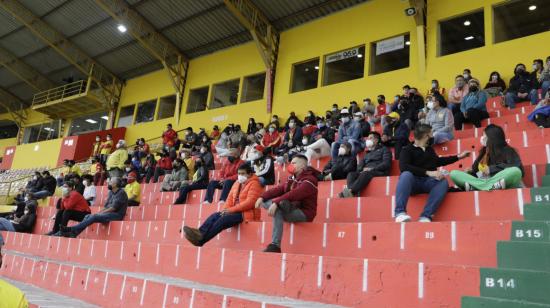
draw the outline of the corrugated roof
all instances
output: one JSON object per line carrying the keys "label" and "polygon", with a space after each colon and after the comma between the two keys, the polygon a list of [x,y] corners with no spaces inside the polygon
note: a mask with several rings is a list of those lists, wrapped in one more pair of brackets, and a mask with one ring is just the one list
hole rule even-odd
{"label": "corrugated roof", "polygon": [[11,86],[20,82],[20,81],[17,76],[16,76],[9,71],[5,68],[4,67],[0,67],[0,87],[6,88]]}
{"label": "corrugated roof", "polygon": [[66,36],[71,36],[91,26],[96,23],[109,17],[110,16],[92,1],[94,0],[79,0],[77,1],[69,1],[61,7],[60,7],[54,12],[45,17],[44,21],[58,30]]}

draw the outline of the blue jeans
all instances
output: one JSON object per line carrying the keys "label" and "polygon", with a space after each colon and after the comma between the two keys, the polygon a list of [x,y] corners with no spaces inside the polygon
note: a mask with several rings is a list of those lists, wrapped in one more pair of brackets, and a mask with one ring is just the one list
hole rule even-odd
{"label": "blue jeans", "polygon": [[429,177],[421,177],[413,175],[411,172],[405,171],[400,175],[396,190],[396,203],[395,214],[406,213],[406,208],[408,200],[411,195],[423,193],[429,193],[429,197],[422,213],[421,217],[431,218],[437,210],[448,191],[448,184],[447,179],[439,180]]}
{"label": "blue jeans", "polygon": [[208,184],[204,183],[192,183],[192,184],[181,187],[179,191],[179,195],[175,202],[175,204],[186,204],[187,194],[190,192],[194,190],[198,190],[207,188]]}
{"label": "blue jeans", "polygon": [[213,202],[213,199],[215,191],[221,184],[222,191],[219,200],[220,201],[225,201],[231,189],[231,188],[235,181],[233,180],[225,180],[221,181],[214,180],[210,181],[207,187],[207,192],[204,201],[211,203]]}
{"label": "blue jeans", "polygon": [[207,219],[201,226],[199,229],[203,237],[200,243],[200,247],[206,243],[213,238],[218,234],[224,230],[230,228],[239,224],[243,222],[243,215],[241,212],[235,213],[228,213],[222,216],[219,211],[210,215]]}
{"label": "blue jeans", "polygon": [[527,97],[523,98],[519,98],[518,93],[512,92],[508,92],[505,96],[505,105],[513,109],[516,105],[516,103],[529,100],[531,101],[531,104],[537,104],[538,100],[538,90],[536,89],[532,89]]}
{"label": "blue jeans", "polygon": [[[331,154],[332,158],[334,158],[338,157],[338,151],[340,147],[340,145],[344,143],[345,142],[333,142],[331,146]],[[355,141],[348,141],[351,145],[352,146],[351,153],[353,156],[357,155],[357,152],[362,149],[360,147]]]}
{"label": "blue jeans", "polygon": [[550,87],[550,81],[543,81],[541,88],[542,88],[542,97],[544,98],[548,91]]}
{"label": "blue jeans", "polygon": [[34,197],[37,199],[43,199],[47,197],[52,196],[49,191],[45,190],[43,190],[33,193]]}
{"label": "blue jeans", "polygon": [[103,213],[89,214],[84,217],[83,221],[76,225],[69,228],[69,230],[78,235],[82,232],[85,228],[94,223],[107,223],[111,221],[119,221],[123,219],[123,216],[115,212],[108,213]]}
{"label": "blue jeans", "polygon": [[8,220],[6,218],[0,217],[0,231],[8,231],[15,232],[15,230],[12,223]]}
{"label": "blue jeans", "polygon": [[451,133],[443,132],[436,132],[433,134],[434,138],[434,144],[439,144],[447,142],[453,139],[453,135]]}

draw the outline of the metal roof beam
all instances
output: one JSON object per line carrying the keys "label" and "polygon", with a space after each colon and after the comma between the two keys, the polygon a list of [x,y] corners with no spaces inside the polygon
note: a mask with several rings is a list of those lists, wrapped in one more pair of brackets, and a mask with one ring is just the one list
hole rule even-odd
{"label": "metal roof beam", "polygon": [[19,127],[23,124],[27,117],[26,110],[25,110],[21,100],[17,97],[8,91],[0,87],[0,106],[5,108],[10,115]]}
{"label": "metal roof beam", "polygon": [[38,91],[45,90],[56,85],[48,79],[39,72],[8,51],[0,47],[0,65],[4,66],[7,69],[21,80],[23,81],[33,88]]}

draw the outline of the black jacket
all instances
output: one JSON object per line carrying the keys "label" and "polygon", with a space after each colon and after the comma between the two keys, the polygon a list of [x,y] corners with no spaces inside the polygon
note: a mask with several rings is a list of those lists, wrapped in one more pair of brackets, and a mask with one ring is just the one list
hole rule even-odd
{"label": "black jacket", "polygon": [[332,144],[333,141],[334,143],[335,137],[335,130],[328,126],[323,126],[322,128],[318,129],[311,135],[310,144],[318,140],[316,137],[319,136],[324,139],[329,143],[327,144]]}
{"label": "black jacket", "polygon": [[360,121],[361,129],[361,136],[363,137],[367,137],[371,130],[370,122],[363,120]]}
{"label": "black jacket", "polygon": [[376,148],[371,151],[367,152],[359,167],[358,171],[361,171],[365,168],[371,168],[373,172],[381,176],[389,174],[391,169],[392,157],[392,153],[387,147],[380,144]]}
{"label": "black jacket", "polygon": [[294,147],[300,145],[302,140],[302,128],[298,126],[296,126],[295,129],[295,131],[292,137],[292,139],[290,139],[290,129],[287,130],[285,135],[284,138],[284,143],[288,144],[289,141],[292,141],[292,147]]}
{"label": "black jacket", "polygon": [[384,127],[383,134],[389,137],[393,140],[409,140],[410,130],[408,126],[403,122],[398,122],[394,125],[389,125],[389,124]]}
{"label": "black jacket", "polygon": [[330,160],[324,168],[323,173],[325,175],[331,174],[332,180],[346,179],[348,173],[353,172],[357,170],[357,161],[356,156],[348,154],[344,156],[338,156]]}
{"label": "black jacket", "polygon": [[44,177],[43,181],[44,185],[44,189],[48,191],[51,194],[49,195],[53,195],[55,192],[57,184],[56,179],[52,176],[51,175],[49,176]]}
{"label": "black jacket", "polygon": [[14,223],[12,224],[16,232],[21,232],[28,233],[32,232],[36,221],[36,212],[37,204],[36,200],[30,200],[26,202],[26,207],[30,208],[29,209],[29,213],[25,214],[18,219],[19,223]]}
{"label": "black jacket", "polygon": [[521,74],[516,74],[510,81],[508,91],[514,93],[529,93],[532,89],[536,88],[536,82],[537,84],[536,77],[534,78],[533,79],[532,75],[527,72],[525,72]]}
{"label": "black jacket", "polygon": [[425,150],[412,144],[411,144],[404,147],[401,151],[399,159],[399,163],[401,172],[410,171],[414,176],[427,177],[426,171],[436,171],[438,167],[448,165],[458,161],[458,157],[456,156],[439,157],[435,152],[432,147],[427,147]]}
{"label": "black jacket", "polygon": [[403,122],[408,119],[409,119],[415,123],[418,119],[418,110],[413,102],[409,99],[407,103],[399,104],[397,109],[397,113],[401,116],[400,117],[401,122]]}
{"label": "black jacket", "polygon": [[201,153],[201,157],[204,161],[206,169],[209,170],[213,170],[215,169],[214,158],[212,153],[208,151],[205,153]]}
{"label": "black jacket", "polygon": [[[505,146],[501,151],[499,151],[496,157],[489,156],[489,161],[488,161],[490,176],[493,176],[499,172],[507,168],[512,167],[518,167],[521,171],[524,176],[525,174],[521,160],[515,149],[509,146]],[[483,147],[480,152],[477,158],[472,166],[472,170],[471,174],[475,176],[479,170],[478,167],[481,160],[485,155],[486,151],[486,147]]]}
{"label": "black jacket", "polygon": [[195,172],[199,174],[198,175],[196,181],[193,182],[198,183],[208,184],[209,180],[209,172],[204,166],[200,166]]}
{"label": "black jacket", "polygon": [[44,184],[43,179],[44,178],[40,177],[38,179],[33,181],[32,184],[31,188],[30,188],[32,192],[36,192],[40,191],[44,189]]}

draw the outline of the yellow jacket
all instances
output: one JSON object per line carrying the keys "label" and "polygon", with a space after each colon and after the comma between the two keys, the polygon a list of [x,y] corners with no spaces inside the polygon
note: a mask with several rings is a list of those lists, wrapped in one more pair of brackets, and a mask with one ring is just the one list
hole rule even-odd
{"label": "yellow jacket", "polygon": [[14,286],[5,281],[0,278],[0,308],[28,308],[29,306],[27,301],[24,295],[24,293]]}
{"label": "yellow jacket", "polygon": [[133,200],[139,202],[140,202],[140,184],[136,181],[132,182],[134,183],[130,183],[126,185],[124,189],[127,195],[129,200]]}
{"label": "yellow jacket", "polygon": [[106,162],[106,170],[110,170],[114,168],[118,168],[122,170],[124,169],[124,162],[129,159],[128,158],[128,153],[126,149],[124,148],[120,148],[118,149],[108,156],[108,158]]}

